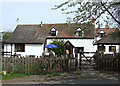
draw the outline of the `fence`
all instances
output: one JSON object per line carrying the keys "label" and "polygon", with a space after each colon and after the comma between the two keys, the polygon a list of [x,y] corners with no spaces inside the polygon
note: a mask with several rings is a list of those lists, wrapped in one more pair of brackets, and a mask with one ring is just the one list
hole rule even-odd
{"label": "fence", "polygon": [[75,59],[59,58],[47,58],[39,57],[41,58],[36,57],[38,58],[32,57],[22,57],[18,58],[14,57],[7,58],[9,57],[3,57],[2,60],[2,67],[3,71],[7,71],[9,73],[22,73],[29,74],[27,73],[34,74],[43,74],[57,72],[67,72],[65,71],[69,72],[73,67],[73,70],[77,70],[77,60]]}
{"label": "fence", "polygon": [[120,66],[120,61],[119,63],[120,59],[120,54],[101,54],[97,53],[94,55],[94,59],[96,64],[96,70],[105,71],[118,71]]}

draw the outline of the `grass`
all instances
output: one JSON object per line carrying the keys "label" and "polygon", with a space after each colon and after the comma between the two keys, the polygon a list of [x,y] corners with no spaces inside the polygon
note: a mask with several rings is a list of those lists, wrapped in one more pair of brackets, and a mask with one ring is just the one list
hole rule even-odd
{"label": "grass", "polygon": [[81,73],[77,72],[77,74],[81,79],[82,77]]}
{"label": "grass", "polygon": [[6,80],[18,78],[24,77],[30,75],[28,74],[29,75],[23,74],[7,74],[2,76],[2,80]]}
{"label": "grass", "polygon": [[60,76],[62,74],[58,73],[53,73],[53,76]]}
{"label": "grass", "polygon": [[53,73],[52,74],[48,74],[44,75],[48,78],[49,77],[57,77],[62,75],[59,73]]}
{"label": "grass", "polygon": [[47,74],[45,75],[47,78],[52,76],[52,74]]}

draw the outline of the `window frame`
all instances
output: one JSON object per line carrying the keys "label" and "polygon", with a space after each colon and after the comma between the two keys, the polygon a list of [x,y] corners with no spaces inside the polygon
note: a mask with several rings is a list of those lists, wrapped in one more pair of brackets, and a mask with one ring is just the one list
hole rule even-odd
{"label": "window frame", "polygon": [[15,52],[25,52],[25,44],[21,44],[17,43],[19,44],[15,44]]}
{"label": "window frame", "polygon": [[81,28],[77,28],[74,34],[79,37],[83,37],[84,36],[84,32]]}
{"label": "window frame", "polygon": [[80,53],[80,50],[81,48],[83,53],[84,51],[84,47],[75,47],[75,52]]}
{"label": "window frame", "polygon": [[[50,35],[52,36],[56,36],[56,31],[57,31],[53,26],[50,31]],[[53,29],[54,29],[54,30],[53,31]]]}
{"label": "window frame", "polygon": [[[109,52],[116,52],[116,47],[117,46],[109,46]],[[115,49],[113,51],[112,47],[114,47]]]}
{"label": "window frame", "polygon": [[102,38],[105,37],[105,33],[100,33],[100,37]]}

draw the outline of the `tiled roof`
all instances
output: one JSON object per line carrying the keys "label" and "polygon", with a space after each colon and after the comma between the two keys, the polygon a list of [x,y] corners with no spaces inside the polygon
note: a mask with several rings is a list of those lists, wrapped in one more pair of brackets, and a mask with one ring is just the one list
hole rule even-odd
{"label": "tiled roof", "polygon": [[[66,37],[70,38],[68,37],[74,38],[76,37],[75,34],[74,34],[78,26],[79,25],[71,24],[73,25],[64,24],[66,23],[63,23],[59,24],[43,24],[42,27],[39,23],[39,25],[18,25],[14,31],[12,35],[8,40],[4,41],[4,43],[43,43],[47,36],[50,36],[49,31],[50,33],[51,28],[53,27],[58,31],[58,35],[55,37],[61,37],[65,38],[63,37],[68,38]],[[94,30],[89,28],[87,28],[85,29],[84,27],[84,34],[83,39],[84,37],[89,38],[93,38],[94,36]],[[81,29],[83,29],[82,27]]]}
{"label": "tiled roof", "polygon": [[99,36],[99,32],[102,31],[106,32],[105,33],[105,35],[107,35],[114,32],[118,31],[118,29],[116,28],[95,28],[95,32],[96,36]]}
{"label": "tiled roof", "polygon": [[117,44],[118,45],[119,44],[120,46],[120,32],[116,32],[112,33],[106,36],[100,40],[95,43],[95,45],[98,44]]}

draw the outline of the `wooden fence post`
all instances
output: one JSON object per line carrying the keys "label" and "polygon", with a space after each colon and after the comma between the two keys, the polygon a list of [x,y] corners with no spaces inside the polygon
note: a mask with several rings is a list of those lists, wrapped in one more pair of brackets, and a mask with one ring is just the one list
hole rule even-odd
{"label": "wooden fence post", "polygon": [[4,72],[6,69],[5,65],[6,66],[5,62],[6,64],[5,58],[4,56]]}
{"label": "wooden fence post", "polygon": [[35,67],[36,62],[36,58],[34,56],[34,67],[33,70],[35,75],[36,69],[36,65]]}
{"label": "wooden fence post", "polygon": [[79,70],[81,70],[81,52],[79,55]]}
{"label": "wooden fence post", "polygon": [[106,71],[110,70],[109,69],[108,66],[109,68],[108,64],[109,60],[108,62],[109,58],[110,57],[106,56]]}
{"label": "wooden fence post", "polygon": [[24,73],[24,57],[22,57],[22,73]]}
{"label": "wooden fence post", "polygon": [[50,71],[50,58],[47,59],[48,67],[48,73],[50,73],[49,69]]}

